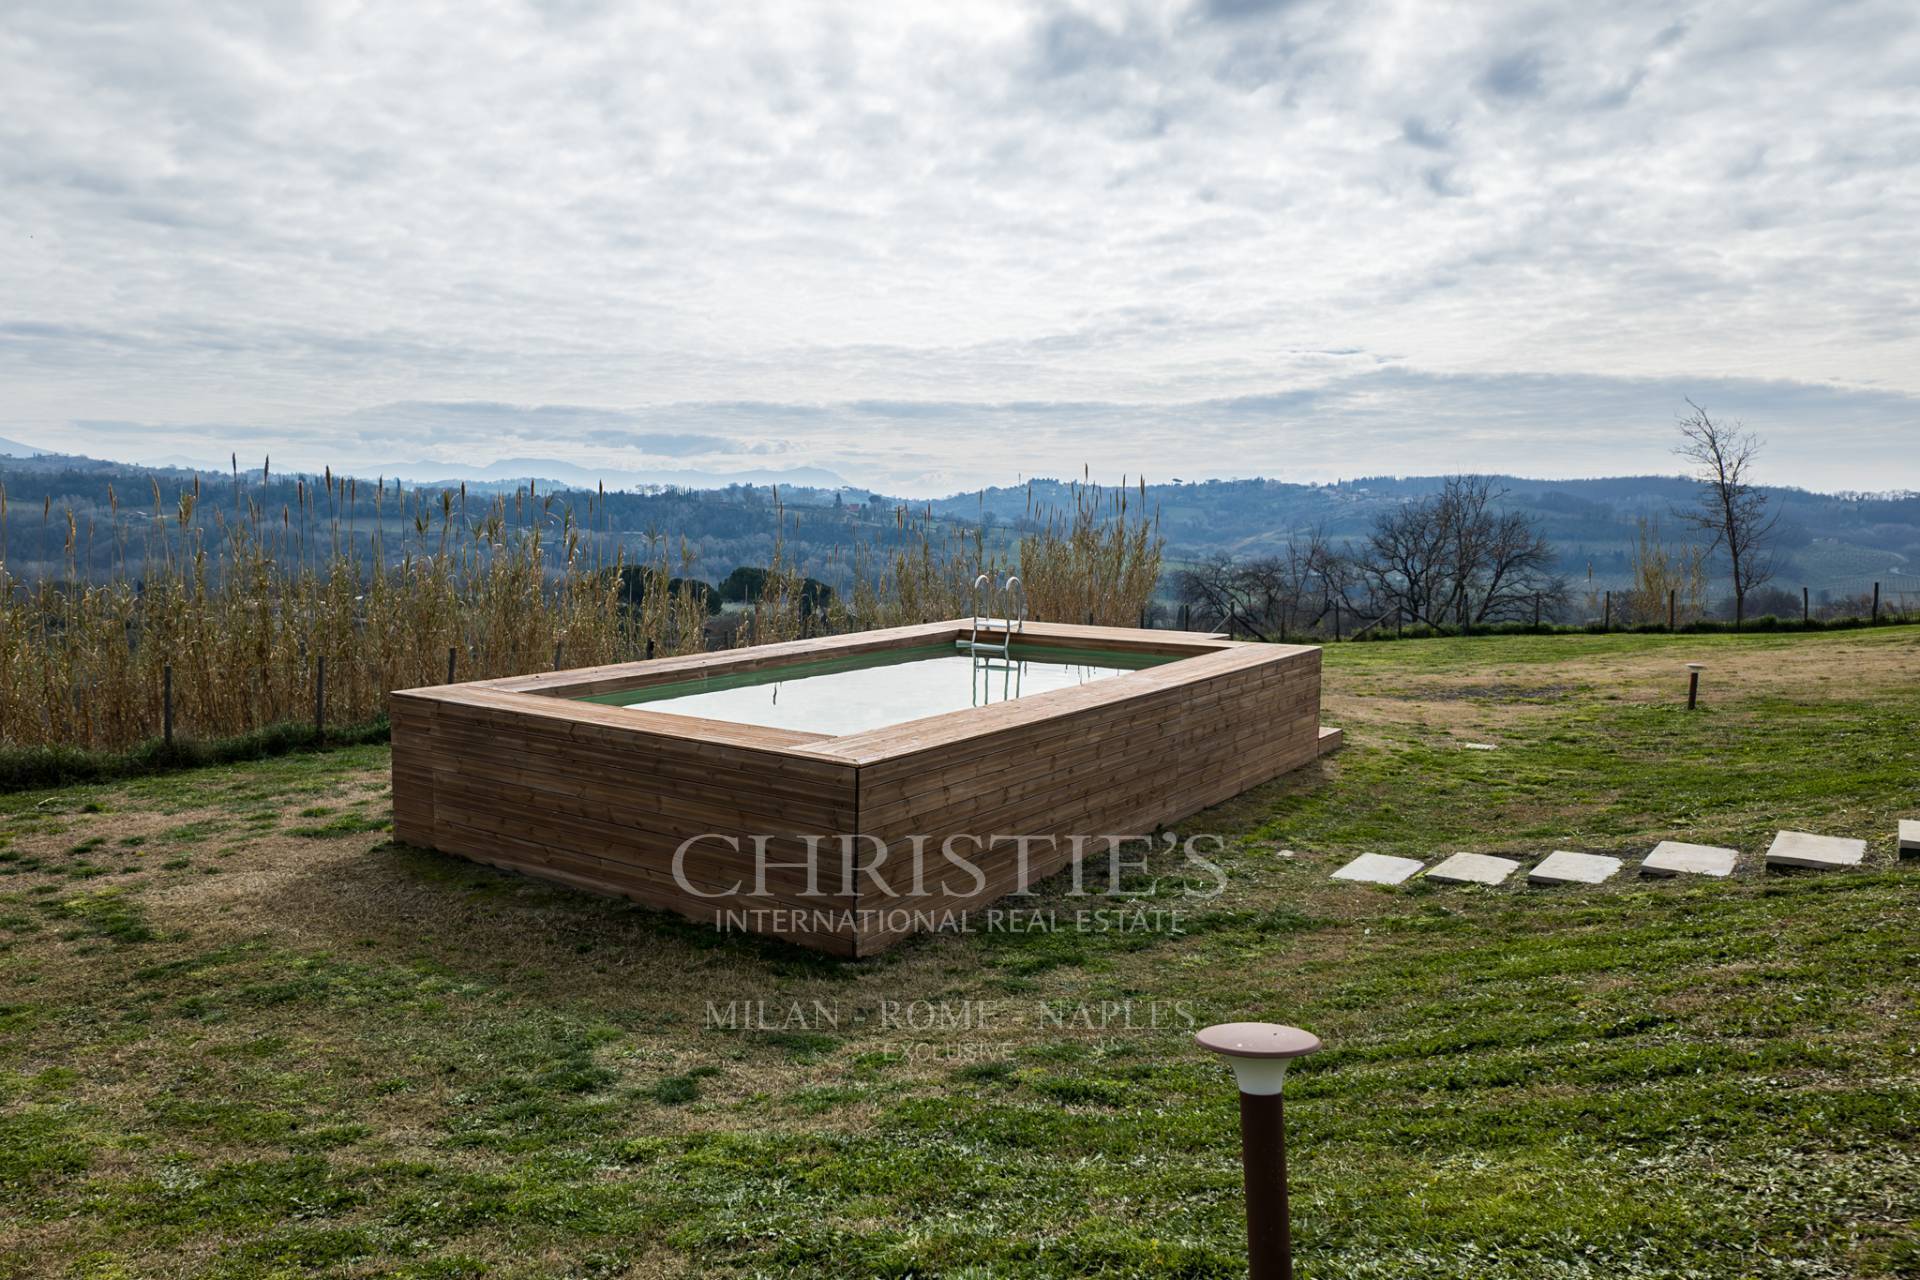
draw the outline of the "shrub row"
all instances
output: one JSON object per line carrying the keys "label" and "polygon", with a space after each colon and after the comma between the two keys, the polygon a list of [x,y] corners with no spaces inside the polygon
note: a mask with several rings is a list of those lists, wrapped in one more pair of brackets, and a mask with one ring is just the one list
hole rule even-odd
{"label": "shrub row", "polygon": [[383,717],[366,724],[317,733],[309,723],[281,723],[236,736],[203,741],[175,740],[171,745],[155,738],[119,752],[63,746],[0,747],[0,793],[112,781],[182,769],[258,760],[300,752],[387,742],[389,735],[388,721]]}
{"label": "shrub row", "polygon": [[1701,619],[1671,629],[1663,623],[1605,626],[1597,622],[1582,624],[1560,624],[1512,622],[1449,628],[1420,625],[1398,631],[1382,627],[1352,639],[1368,642],[1471,636],[1608,634],[1734,634],[1843,631],[1920,623],[1920,618],[1883,614],[1878,620],[1865,616],[1806,619],[1768,615],[1747,620],[1738,627],[1729,620]]}

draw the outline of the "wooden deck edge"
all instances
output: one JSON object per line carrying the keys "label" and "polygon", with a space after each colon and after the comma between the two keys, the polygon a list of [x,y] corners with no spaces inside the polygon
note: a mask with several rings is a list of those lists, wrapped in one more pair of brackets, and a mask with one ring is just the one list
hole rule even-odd
{"label": "wooden deck edge", "polygon": [[[416,692],[453,687],[570,698],[628,690],[705,675],[742,673],[823,658],[843,657],[953,641],[969,633],[970,620],[959,618],[912,625],[595,666],[570,668],[411,690]],[[1105,648],[1179,656],[1190,656],[1243,646],[1218,632],[1158,631],[1029,621],[1015,638],[1038,647]],[[998,630],[982,627],[982,637],[1003,638]]]}
{"label": "wooden deck edge", "polygon": [[1312,660],[1317,681],[1319,649],[1311,646],[1272,646],[1255,644],[1216,648],[1161,666],[1072,687],[1029,695],[987,707],[963,709],[831,738],[815,748],[821,756],[839,758],[861,766],[889,764],[1033,725],[1140,699],[1178,688],[1189,688],[1254,667],[1291,665],[1304,659]]}

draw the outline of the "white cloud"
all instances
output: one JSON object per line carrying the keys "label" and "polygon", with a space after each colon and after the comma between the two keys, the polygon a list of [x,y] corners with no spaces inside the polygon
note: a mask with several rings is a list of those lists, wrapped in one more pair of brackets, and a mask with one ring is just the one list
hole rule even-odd
{"label": "white cloud", "polygon": [[[821,464],[873,481],[952,487],[1093,462],[1167,472],[1171,436],[1184,474],[1471,467],[1561,474],[1657,466],[1679,394],[1727,395],[1786,459],[1805,455],[1830,485],[1920,484],[1920,32],[1904,2],[1447,8],[1400,3],[769,7],[618,5],[97,4],[14,2],[0,37],[0,435],[106,451],[95,423],[142,424],[148,454],[281,445],[345,463],[539,453],[628,464],[652,455]],[[600,406],[473,416],[456,443],[445,413],[394,412],[393,405]],[[1241,398],[1266,414],[1205,408]]]}

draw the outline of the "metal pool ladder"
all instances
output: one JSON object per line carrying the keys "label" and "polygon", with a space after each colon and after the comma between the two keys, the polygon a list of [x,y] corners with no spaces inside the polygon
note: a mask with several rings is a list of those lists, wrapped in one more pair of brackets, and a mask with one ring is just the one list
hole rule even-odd
{"label": "metal pool ladder", "polygon": [[[1018,576],[1010,574],[998,591],[1002,617],[992,615],[996,593],[989,575],[981,572],[973,583],[971,631],[969,638],[956,640],[956,647],[973,654],[996,654],[1010,659],[1010,645],[1016,636],[1023,633],[1027,612],[1027,603],[1024,586]],[[982,625],[989,629],[1000,628],[1004,639],[997,644],[980,640]],[[1011,601],[1017,587],[1020,612],[1017,618],[1013,616]],[[985,615],[980,609],[983,588],[987,596]]]}

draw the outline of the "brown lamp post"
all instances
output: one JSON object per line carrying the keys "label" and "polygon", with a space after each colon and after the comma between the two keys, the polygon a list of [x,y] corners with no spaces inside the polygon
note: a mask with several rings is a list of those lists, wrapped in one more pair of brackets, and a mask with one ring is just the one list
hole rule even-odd
{"label": "brown lamp post", "polygon": [[1688,710],[1692,711],[1697,708],[1700,675],[1704,668],[1704,664],[1695,662],[1686,664],[1689,672]]}
{"label": "brown lamp post", "polygon": [[1266,1023],[1243,1022],[1210,1026],[1196,1034],[1196,1043],[1228,1060],[1239,1089],[1250,1280],[1293,1280],[1288,1203],[1282,1089],[1289,1061],[1320,1049],[1320,1039],[1298,1028]]}

